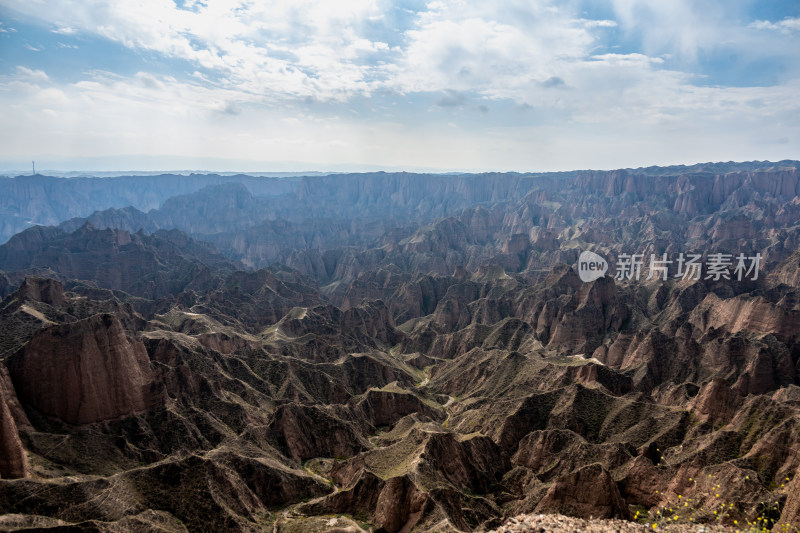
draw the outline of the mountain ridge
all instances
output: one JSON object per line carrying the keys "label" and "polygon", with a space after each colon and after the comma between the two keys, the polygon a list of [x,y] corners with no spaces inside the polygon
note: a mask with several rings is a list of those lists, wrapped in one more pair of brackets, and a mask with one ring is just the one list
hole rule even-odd
{"label": "mountain ridge", "polygon": [[[65,526],[101,531],[130,528],[290,532],[335,529],[397,532],[488,531],[523,513],[555,513],[659,523],[747,523],[798,528],[800,403],[800,178],[797,165],[776,170],[637,176],[626,170],[537,178],[501,175],[459,177],[349,176],[300,181],[296,196],[258,197],[241,184],[219,184],[166,201],[172,212],[117,209],[55,227],[32,226],[0,246],[0,450],[10,459],[0,463],[0,528]],[[579,275],[578,255],[590,249],[609,262],[606,275],[585,283]],[[697,253],[703,275],[677,276],[678,256]],[[642,254],[641,277],[619,276],[625,253]],[[733,257],[762,258],[758,271],[736,279]],[[731,254],[726,276],[708,275],[714,254]],[[151,222],[153,232],[101,226]],[[667,277],[647,275],[660,261],[670,261]],[[437,194],[449,196],[449,205],[436,204]]]}

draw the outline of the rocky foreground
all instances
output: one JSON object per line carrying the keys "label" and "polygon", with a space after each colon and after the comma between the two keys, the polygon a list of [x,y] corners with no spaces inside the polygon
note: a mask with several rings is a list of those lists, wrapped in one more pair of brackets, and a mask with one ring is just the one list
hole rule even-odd
{"label": "rocky foreground", "polygon": [[665,524],[653,526],[612,519],[602,520],[588,520],[560,515],[530,514],[520,515],[509,519],[500,527],[491,531],[491,533],[546,533],[550,532],[595,533],[641,533],[657,531],[663,531],[673,533],[707,533],[729,531],[736,531],[736,528],[713,525],[681,524]]}
{"label": "rocky foreground", "polygon": [[[248,180],[182,195],[147,213],[115,208],[54,227],[32,226],[0,246],[0,529],[72,528],[87,531],[312,531],[462,532],[500,529],[506,519],[528,513],[539,526],[593,527],[590,517],[610,527],[730,527],[758,526],[779,531],[800,528],[800,164],[749,164],[731,169],[655,169],[540,176],[352,176],[297,180],[285,191],[262,197],[245,187]],[[689,252],[761,256],[759,276],[692,277],[647,277],[651,254],[672,259]],[[585,283],[578,274],[578,255],[589,248],[609,260],[609,272]],[[647,258],[641,279],[615,277],[620,254],[637,252]],[[225,242],[225,255],[207,241]]]}

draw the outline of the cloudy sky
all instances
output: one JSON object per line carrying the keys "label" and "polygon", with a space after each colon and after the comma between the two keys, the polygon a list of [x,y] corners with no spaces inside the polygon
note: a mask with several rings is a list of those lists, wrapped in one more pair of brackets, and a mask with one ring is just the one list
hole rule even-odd
{"label": "cloudy sky", "polygon": [[36,158],[38,168],[78,169],[362,170],[375,168],[526,171],[629,167],[711,161],[800,159],[800,3],[796,0],[511,0],[507,1],[161,0],[0,0],[0,168],[26,168]]}

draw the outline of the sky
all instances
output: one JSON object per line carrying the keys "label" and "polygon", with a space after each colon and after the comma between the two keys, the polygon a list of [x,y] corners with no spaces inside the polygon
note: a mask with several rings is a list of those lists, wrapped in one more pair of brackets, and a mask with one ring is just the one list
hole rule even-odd
{"label": "sky", "polygon": [[0,168],[58,168],[69,170],[361,171],[378,169],[452,171],[538,171],[621,168],[720,161],[800,159],[800,0],[511,0],[507,1],[161,0],[0,0]]}

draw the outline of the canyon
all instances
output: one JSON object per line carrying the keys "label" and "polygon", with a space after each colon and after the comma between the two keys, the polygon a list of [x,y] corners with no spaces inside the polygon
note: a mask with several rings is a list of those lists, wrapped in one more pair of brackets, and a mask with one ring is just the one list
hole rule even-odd
{"label": "canyon", "polygon": [[[306,531],[465,532],[490,530],[525,512],[651,522],[665,510],[681,507],[679,522],[730,525],[758,520],[771,529],[800,527],[800,161],[778,161],[535,174],[442,175],[379,173],[281,178],[211,175],[64,179],[39,176],[0,179],[0,453],[0,529],[72,528],[83,531]],[[713,253],[730,255],[729,276],[678,277],[675,262],[666,278],[648,275],[662,256],[674,261],[681,254],[697,254],[706,268]],[[578,256],[588,249],[609,262],[606,275],[585,283],[578,275]],[[642,277],[623,280],[619,274],[624,254],[642,254]],[[738,255],[761,263],[741,279],[732,272]]]}

